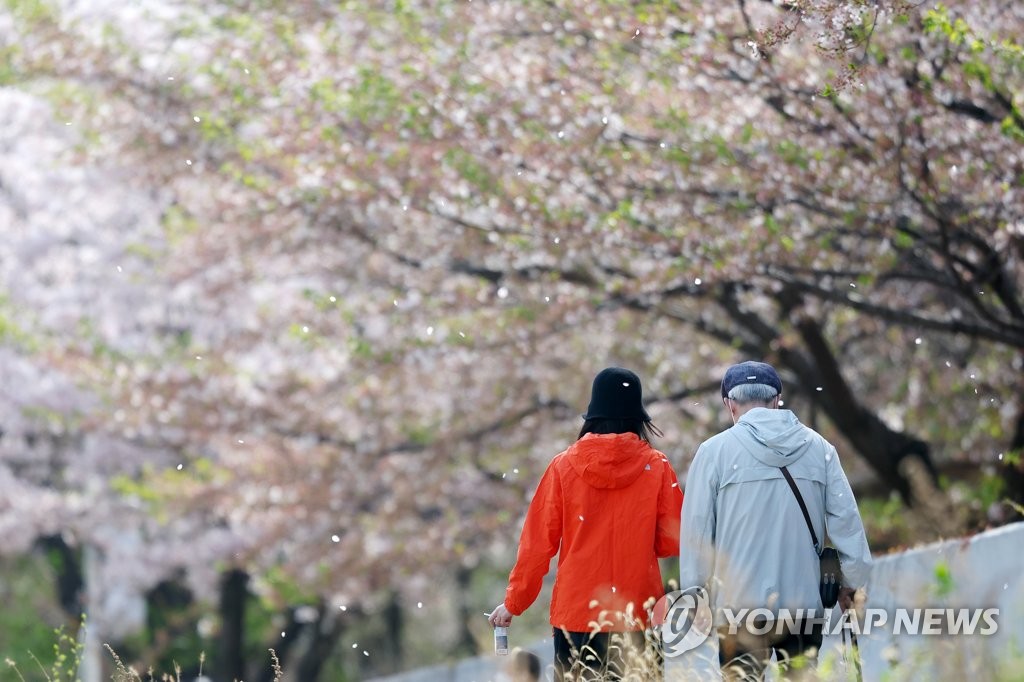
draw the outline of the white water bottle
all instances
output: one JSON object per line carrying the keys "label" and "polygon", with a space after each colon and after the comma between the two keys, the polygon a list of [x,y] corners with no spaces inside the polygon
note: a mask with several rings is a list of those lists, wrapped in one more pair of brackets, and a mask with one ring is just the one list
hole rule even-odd
{"label": "white water bottle", "polygon": [[494,626],[494,635],[495,655],[508,655],[509,650],[508,645],[508,628],[506,627]]}

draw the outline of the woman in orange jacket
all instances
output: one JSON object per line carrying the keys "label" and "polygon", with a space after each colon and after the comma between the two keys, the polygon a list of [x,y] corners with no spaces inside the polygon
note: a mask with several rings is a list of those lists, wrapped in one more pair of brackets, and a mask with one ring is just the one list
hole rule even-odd
{"label": "woman in orange jacket", "polygon": [[[650,445],[652,435],[661,435],[644,408],[639,377],[627,369],[607,368],[595,376],[590,402],[578,440],[549,463],[527,512],[515,563],[504,600],[489,616],[491,625],[506,627],[535,601],[554,554],[559,556],[549,618],[554,629],[555,679],[560,680],[570,673],[577,679],[588,670],[608,676],[621,676],[628,666],[618,654],[626,648],[643,648],[647,608],[664,593],[658,558],[678,555],[680,512],[683,497],[674,472],[666,457]],[[625,648],[617,643],[619,639],[627,640]]]}

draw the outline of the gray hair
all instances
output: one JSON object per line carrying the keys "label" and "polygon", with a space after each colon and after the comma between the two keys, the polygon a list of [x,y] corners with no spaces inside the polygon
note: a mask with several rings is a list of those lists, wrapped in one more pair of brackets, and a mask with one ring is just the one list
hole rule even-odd
{"label": "gray hair", "polygon": [[779,394],[774,387],[764,384],[739,384],[731,389],[728,394],[728,398],[742,405],[754,403],[766,404]]}

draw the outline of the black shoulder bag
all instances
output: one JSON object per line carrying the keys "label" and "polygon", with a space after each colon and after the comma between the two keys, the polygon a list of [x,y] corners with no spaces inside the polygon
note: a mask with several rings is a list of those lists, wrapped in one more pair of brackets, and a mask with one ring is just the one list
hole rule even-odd
{"label": "black shoulder bag", "polygon": [[819,557],[820,569],[820,575],[819,592],[823,606],[827,609],[833,608],[837,602],[841,583],[841,567],[837,550],[833,547],[823,547],[819,553],[818,549],[819,545],[806,505],[792,476],[786,466],[780,468],[798,502],[809,530],[814,548]]}

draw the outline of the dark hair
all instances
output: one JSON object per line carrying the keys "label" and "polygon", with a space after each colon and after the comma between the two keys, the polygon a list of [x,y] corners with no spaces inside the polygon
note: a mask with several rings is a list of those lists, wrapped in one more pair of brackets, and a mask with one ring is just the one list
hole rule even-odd
{"label": "dark hair", "polygon": [[511,651],[510,662],[515,667],[513,679],[517,681],[526,680],[541,680],[541,662],[539,657],[535,654],[527,650],[517,647]]}
{"label": "dark hair", "polygon": [[596,418],[585,420],[577,439],[584,437],[586,433],[604,434],[633,433],[646,442],[651,443],[654,437],[663,437],[663,432],[651,422],[639,419],[623,419]]}

